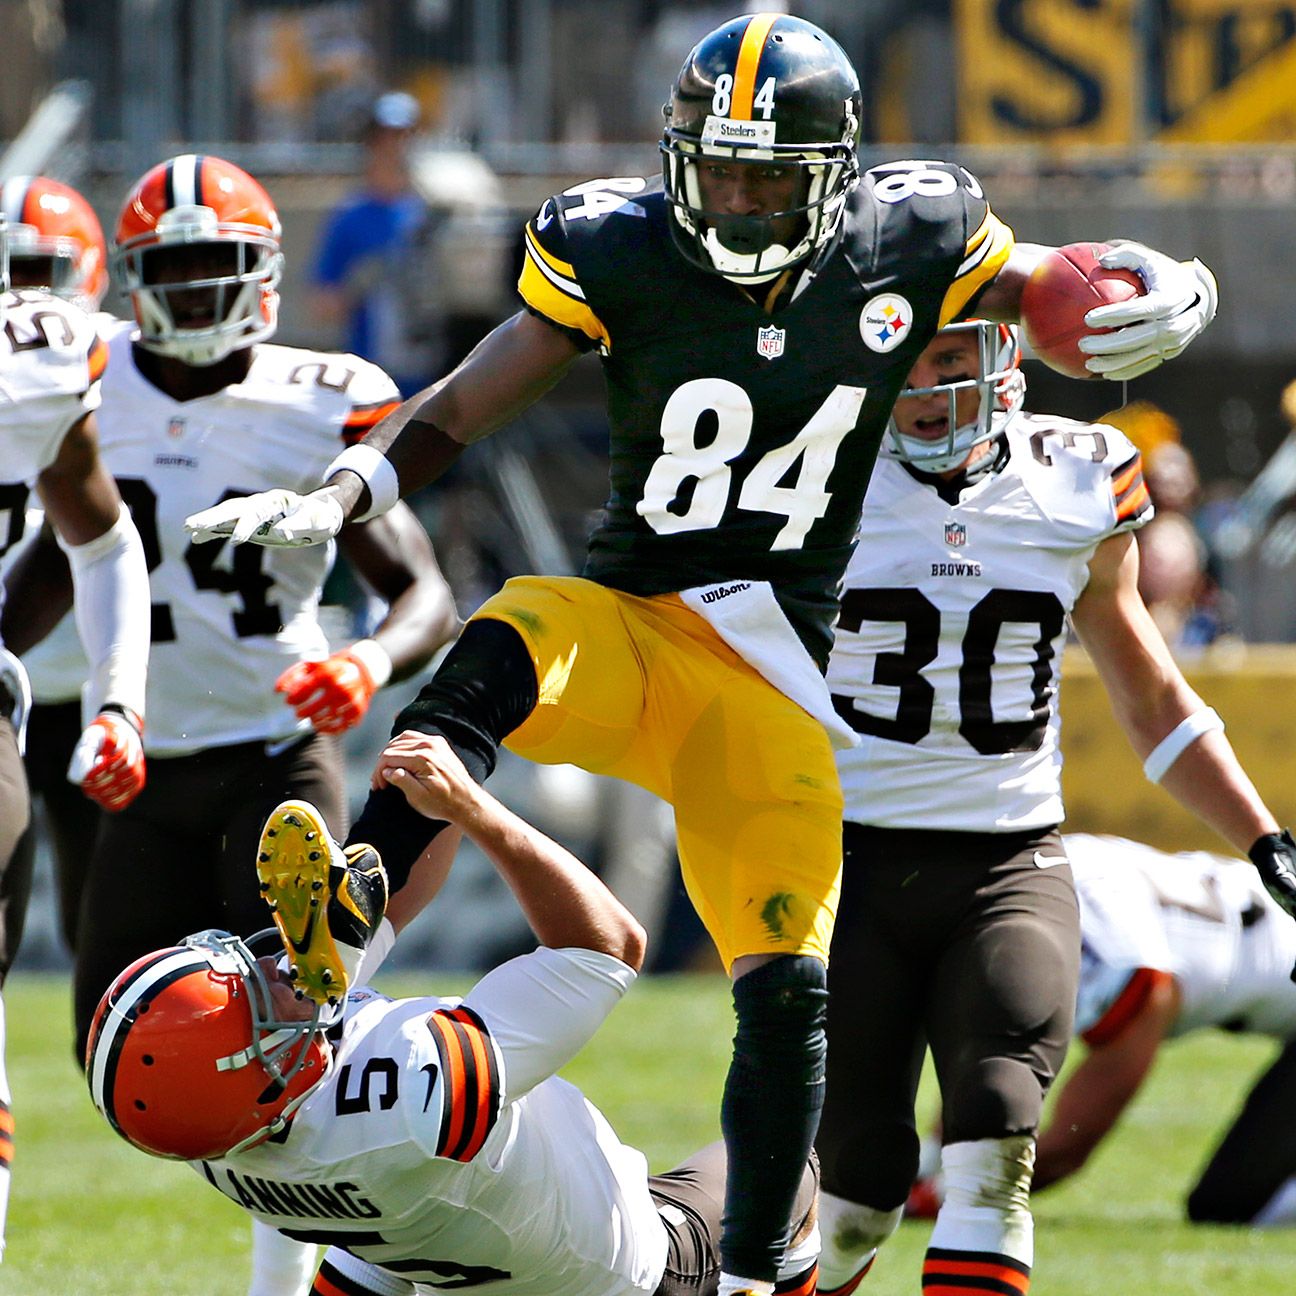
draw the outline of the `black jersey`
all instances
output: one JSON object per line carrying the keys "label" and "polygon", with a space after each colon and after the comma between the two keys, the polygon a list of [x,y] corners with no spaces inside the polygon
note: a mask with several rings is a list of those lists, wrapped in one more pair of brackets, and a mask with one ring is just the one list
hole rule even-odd
{"label": "black jersey", "polygon": [[850,554],[867,483],[892,405],[915,359],[939,327],[958,317],[1008,258],[1013,233],[993,214],[975,178],[956,164],[904,161],[869,171],[850,201],[841,242],[815,276],[804,276],[772,312],[729,281],[689,266],[672,244],[669,207],[660,191],[638,178],[592,181],[546,201],[526,229],[526,257],[519,287],[528,308],[603,357],[610,424],[610,493],[604,516],[590,538],[584,575],[614,588],[645,596],[734,579],[770,581],[785,613],[820,666],[826,666],[840,578]]}

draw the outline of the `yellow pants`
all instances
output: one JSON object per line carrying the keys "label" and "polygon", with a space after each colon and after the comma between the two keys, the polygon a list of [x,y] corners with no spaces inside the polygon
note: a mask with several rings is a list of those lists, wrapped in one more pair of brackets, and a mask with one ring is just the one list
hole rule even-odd
{"label": "yellow pants", "polygon": [[659,795],[674,807],[680,859],[687,891],[727,968],[741,955],[769,953],[808,954],[827,962],[840,885],[842,798],[830,744],[822,725],[776,689],[724,643],[708,623],[672,595],[638,598],[578,578],[513,578],[474,615],[513,625],[529,647],[538,679],[538,706],[505,743],[511,751],[541,764],[565,763],[631,781]]}

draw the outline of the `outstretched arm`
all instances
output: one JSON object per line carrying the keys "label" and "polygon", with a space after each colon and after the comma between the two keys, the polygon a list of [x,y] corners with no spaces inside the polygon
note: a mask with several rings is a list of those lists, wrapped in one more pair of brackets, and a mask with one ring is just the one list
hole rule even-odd
{"label": "outstretched arm", "polygon": [[421,814],[455,824],[485,853],[508,884],[541,944],[553,948],[585,948],[613,956],[637,971],[642,963],[647,939],[641,925],[599,879],[568,851],[505,807],[470,777],[444,738],[406,733],[395,738],[385,751],[385,776]]}
{"label": "outstretched arm", "polygon": [[1182,998],[1175,978],[1163,975],[1153,983],[1140,1008],[1112,1038],[1094,1043],[1084,1060],[1069,1074],[1052,1107],[1049,1124],[1038,1136],[1032,1191],[1039,1191],[1078,1171],[1119,1118],[1146,1078],[1161,1044],[1178,1013]]}
{"label": "outstretched arm", "polygon": [[[1206,704],[1189,686],[1138,592],[1138,546],[1133,534],[1122,533],[1102,541],[1089,564],[1089,582],[1072,612],[1072,621],[1106,688],[1115,716],[1141,760],[1145,760],[1191,716],[1208,714]],[[1237,759],[1221,727],[1202,731],[1180,751],[1159,779],[1167,792],[1245,854],[1261,836],[1278,832],[1277,823]]]}
{"label": "outstretched arm", "polygon": [[467,445],[495,432],[530,406],[562,377],[581,351],[558,329],[525,312],[520,312],[493,330],[451,374],[408,400],[371,430],[364,442],[343,452],[323,486],[305,497],[286,491],[274,491],[225,502],[186,519],[186,527],[197,540],[228,536],[237,544],[249,540],[268,545],[316,544],[333,537],[347,520],[360,520],[388,511],[396,501],[441,476]]}

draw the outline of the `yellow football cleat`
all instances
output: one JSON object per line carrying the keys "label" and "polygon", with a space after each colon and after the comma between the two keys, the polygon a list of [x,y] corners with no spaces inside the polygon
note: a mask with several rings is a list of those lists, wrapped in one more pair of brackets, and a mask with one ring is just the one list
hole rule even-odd
{"label": "yellow football cleat", "polygon": [[355,976],[363,953],[383,917],[388,897],[387,876],[375,850],[360,843],[344,850],[334,842],[320,813],[307,802],[291,800],[281,803],[268,818],[261,835],[257,864],[261,890],[285,945],[290,977],[299,996],[304,995],[321,1004],[332,1004],[344,997]]}

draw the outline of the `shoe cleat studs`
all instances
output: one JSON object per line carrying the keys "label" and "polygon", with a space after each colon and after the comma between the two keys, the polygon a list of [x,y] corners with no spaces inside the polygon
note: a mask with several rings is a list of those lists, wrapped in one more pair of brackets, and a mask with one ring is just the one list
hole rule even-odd
{"label": "shoe cleat studs", "polygon": [[313,862],[320,860],[322,853],[319,851],[313,851],[308,854],[308,859]]}
{"label": "shoe cleat studs", "polygon": [[302,827],[302,822],[296,815],[289,813],[285,813],[283,817],[285,823],[295,827]]}

